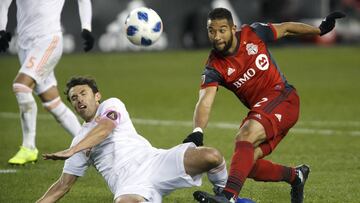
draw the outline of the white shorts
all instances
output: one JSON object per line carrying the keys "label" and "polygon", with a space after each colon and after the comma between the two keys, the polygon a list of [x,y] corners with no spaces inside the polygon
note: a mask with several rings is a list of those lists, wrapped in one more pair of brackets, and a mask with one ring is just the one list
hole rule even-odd
{"label": "white shorts", "polygon": [[117,174],[117,179],[114,194],[114,200],[121,195],[130,194],[136,194],[145,198],[147,202],[160,203],[162,202],[162,196],[167,194],[176,189],[202,185],[201,174],[194,177],[192,177],[185,172],[184,161],[184,155],[186,150],[191,147],[197,147],[192,143],[185,143],[166,150],[159,149],[158,152],[144,162],[140,163],[134,160],[122,167]]}
{"label": "white shorts", "polygon": [[25,74],[29,76],[35,80],[36,84],[34,91],[36,94],[40,94],[44,92],[53,86],[57,86],[57,82],[54,73],[54,69],[61,57],[63,49],[63,42],[62,33],[54,33],[56,34],[49,35],[42,37],[36,38],[32,43],[29,49],[23,49],[19,46],[19,51],[18,53],[21,65],[20,72]]}

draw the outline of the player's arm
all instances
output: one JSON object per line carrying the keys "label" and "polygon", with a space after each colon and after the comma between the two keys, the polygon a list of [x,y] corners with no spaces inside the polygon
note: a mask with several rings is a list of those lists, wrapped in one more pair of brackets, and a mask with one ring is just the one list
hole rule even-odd
{"label": "player's arm", "polygon": [[106,139],[116,126],[114,122],[109,119],[105,118],[104,118],[100,120],[99,119],[98,123],[95,128],[94,128],[86,135],[84,139],[80,141],[76,146],[71,147],[74,153],[76,153],[85,149],[88,149],[93,147],[99,144]]}
{"label": "player's arm", "polygon": [[340,12],[333,12],[328,15],[321,23],[318,27],[312,26],[307,24],[296,22],[286,22],[278,24],[272,24],[277,33],[276,32],[277,36],[278,39],[286,36],[295,35],[308,35],[306,34],[315,35],[321,35],[321,36],[329,32],[334,29],[336,21],[336,19],[342,18],[346,16],[344,13]]}
{"label": "player's arm", "polygon": [[1,0],[0,3],[0,52],[4,52],[8,49],[9,45],[9,43],[11,40],[11,33],[6,31],[6,27],[8,19],[8,10],[12,0]]}
{"label": "player's arm", "polygon": [[78,0],[79,10],[80,19],[81,23],[82,31],[81,35],[84,41],[84,51],[86,51],[86,52],[92,49],[94,45],[95,40],[91,33],[92,29],[91,25],[92,19],[92,5],[90,0]]}
{"label": "player's arm", "polygon": [[54,153],[48,154],[43,154],[43,158],[45,159],[60,160],[64,160],[70,157],[76,153],[83,150],[92,148],[93,147],[100,143],[108,137],[108,136],[116,126],[116,124],[111,120],[107,118],[102,118],[104,119],[99,120],[97,125],[77,144],[66,150]]}
{"label": "player's arm", "polygon": [[213,103],[217,92],[217,86],[209,86],[199,91],[199,98],[197,103],[195,107],[193,119],[193,127],[196,128],[198,127],[202,129],[205,129],[208,123],[209,118],[212,106]]}
{"label": "player's arm", "polygon": [[220,85],[223,81],[223,76],[215,69],[211,63],[208,63],[202,75],[202,79],[201,88],[199,92],[199,98],[197,103],[195,107],[193,118],[193,128],[194,126],[193,132],[188,135],[183,141],[183,143],[192,142],[197,146],[203,146],[203,133],[202,129],[205,129],[208,123],[209,118],[211,110],[216,94],[219,83]]}
{"label": "player's arm", "polygon": [[55,202],[62,198],[71,188],[76,181],[77,180],[77,176],[65,173],[62,173],[61,177],[52,185],[50,187],[42,197],[38,200],[37,199],[37,203],[50,203]]}
{"label": "player's arm", "polygon": [[8,19],[8,10],[12,1],[13,0],[1,0],[0,3],[0,30],[6,30],[6,27]]}
{"label": "player's arm", "polygon": [[285,23],[273,24],[272,24],[277,34],[277,39],[279,39],[283,37],[295,35],[303,35],[307,34],[314,35],[319,35],[320,33],[320,29],[317,27],[312,26],[307,24],[296,22],[283,22]]}
{"label": "player's arm", "polygon": [[193,142],[196,146],[203,146],[203,130],[207,125],[212,105],[216,95],[217,90],[217,86],[211,86],[200,90],[199,93],[199,99],[195,107],[193,119],[193,125],[194,129],[192,133],[187,136],[183,141],[183,143]]}

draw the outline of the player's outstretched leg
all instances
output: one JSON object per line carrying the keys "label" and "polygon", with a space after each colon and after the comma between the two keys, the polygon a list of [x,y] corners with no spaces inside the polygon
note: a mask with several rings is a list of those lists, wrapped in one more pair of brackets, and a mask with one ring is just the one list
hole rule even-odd
{"label": "player's outstretched leg", "polygon": [[310,167],[304,164],[297,167],[296,168],[296,174],[299,181],[295,181],[295,182],[291,187],[291,203],[302,203],[304,198],[304,187],[307,179],[310,172]]}
{"label": "player's outstretched leg", "polygon": [[213,195],[203,191],[195,191],[193,194],[194,199],[198,201],[200,203],[235,203],[235,201],[231,201],[226,198],[225,196],[221,194]]}

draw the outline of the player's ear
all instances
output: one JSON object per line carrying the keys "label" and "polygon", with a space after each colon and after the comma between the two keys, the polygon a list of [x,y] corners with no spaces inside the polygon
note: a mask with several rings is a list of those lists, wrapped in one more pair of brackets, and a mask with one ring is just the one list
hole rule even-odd
{"label": "player's ear", "polygon": [[100,92],[96,92],[98,93],[95,93],[95,98],[96,102],[100,102],[101,98],[101,96]]}
{"label": "player's ear", "polygon": [[237,30],[237,26],[234,24],[232,27],[232,32],[235,34]]}

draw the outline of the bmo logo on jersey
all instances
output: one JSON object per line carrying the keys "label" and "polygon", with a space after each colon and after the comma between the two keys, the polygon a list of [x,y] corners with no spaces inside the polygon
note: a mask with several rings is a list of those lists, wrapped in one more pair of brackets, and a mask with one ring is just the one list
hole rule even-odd
{"label": "bmo logo on jersey", "polygon": [[[234,82],[233,81],[233,85],[237,88],[240,88],[242,85],[253,77],[255,76],[256,72],[257,72],[255,68],[249,68],[241,77]],[[269,67],[269,61],[267,55],[263,54],[259,54],[256,58],[255,60],[255,64],[258,69],[264,71],[268,69]]]}
{"label": "bmo logo on jersey", "polygon": [[255,63],[256,67],[261,70],[267,70],[269,67],[269,61],[267,55],[263,54],[259,54],[256,58]]}

